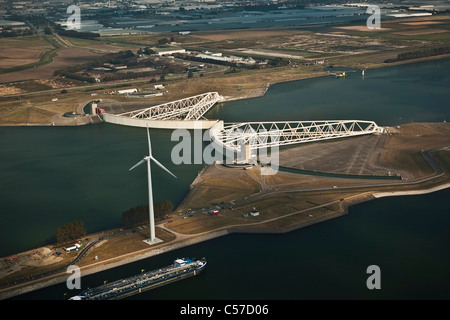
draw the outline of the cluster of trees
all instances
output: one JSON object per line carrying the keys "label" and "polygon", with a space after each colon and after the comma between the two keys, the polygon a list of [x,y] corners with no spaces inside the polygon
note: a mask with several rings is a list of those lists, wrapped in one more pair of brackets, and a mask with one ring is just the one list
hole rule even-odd
{"label": "cluster of trees", "polygon": [[[162,68],[149,71],[136,72],[116,73],[107,74],[102,77],[103,81],[110,81],[128,79],[140,78],[152,76],[160,76],[160,81],[165,81],[165,77],[164,73],[170,74],[171,73],[179,73],[184,71],[184,67],[168,66],[170,67],[162,66]],[[152,78],[154,82],[157,78]]]}
{"label": "cluster of trees", "polygon": [[[142,77],[147,77],[153,75],[160,75],[164,73],[181,73],[185,68],[180,64],[175,64],[162,61],[157,61],[151,58],[143,60],[138,58],[131,50],[125,50],[116,53],[112,53],[101,56],[88,63],[72,66],[57,70],[54,72],[54,76],[61,76],[91,83],[95,82],[95,78],[85,75],[79,73],[82,71],[89,71],[95,69],[93,68],[104,66],[105,63],[114,64],[126,64],[129,68],[150,67],[155,67],[156,70],[150,71],[119,73],[114,73],[108,74],[103,77],[103,81],[108,81],[128,79]],[[138,54],[146,53],[147,55],[154,52],[149,48],[138,49]]]}
{"label": "cluster of trees", "polygon": [[389,63],[414,59],[426,57],[439,55],[448,54],[450,53],[450,46],[447,47],[431,48],[420,50],[398,54],[397,58],[384,60],[384,63]]}
{"label": "cluster of trees", "polygon": [[87,66],[90,67],[97,67],[103,65],[104,63],[119,64],[123,63],[123,61],[125,61],[135,56],[135,55],[132,50],[124,50],[116,53],[110,53],[96,59]]}
{"label": "cluster of trees", "polygon": [[134,57],[134,53],[130,50],[120,51],[121,52],[107,54],[98,58],[91,62],[83,64],[68,67],[54,71],[53,76],[62,76],[73,79],[81,81],[85,81],[89,83],[95,83],[96,81],[93,77],[86,75],[81,74],[77,72],[86,70],[90,70],[96,67],[103,66],[104,63],[119,64],[130,57]]}
{"label": "cluster of trees", "polygon": [[94,83],[97,81],[93,77],[80,74],[76,73],[68,72],[59,72],[55,71],[54,75],[58,75],[63,77],[72,79],[80,81],[85,81],[89,83]]}
{"label": "cluster of trees", "polygon": [[160,39],[157,41],[158,45],[161,45],[168,44],[175,41],[174,37],[169,38],[171,39],[165,38]]}
{"label": "cluster of trees", "polygon": [[64,36],[76,38],[89,39],[95,39],[101,36],[100,35],[99,33],[86,32],[71,30],[58,29],[57,32],[59,35]]}
{"label": "cluster of trees", "polygon": [[32,29],[28,28],[20,29],[16,29],[9,27],[4,27],[0,32],[0,37],[16,37],[32,35],[35,33]]}
{"label": "cluster of trees", "polygon": [[154,54],[158,53],[154,50],[148,47],[144,47],[146,48],[141,48],[137,50],[137,54],[144,54],[151,55],[149,54]]}
{"label": "cluster of trees", "polygon": [[289,64],[289,60],[281,58],[282,57],[276,57],[274,58],[268,58],[269,62],[268,62],[270,66],[276,67],[285,66]]}
{"label": "cluster of trees", "polygon": [[72,66],[57,70],[54,72],[54,76],[62,75],[60,74],[65,73],[75,73],[80,71],[93,69],[93,68],[102,66],[106,63],[117,64],[123,63],[124,60],[134,56],[134,54],[131,50],[119,51],[121,52],[107,54],[97,58],[94,60],[88,63]]}
{"label": "cluster of trees", "polygon": [[61,227],[57,228],[56,233],[56,240],[58,244],[62,244],[74,241],[86,235],[86,231],[85,229],[82,221],[74,221],[76,222],[69,223]]}
{"label": "cluster of trees", "polygon": [[63,28],[58,24],[52,23],[52,27],[59,35],[64,36],[76,38],[89,39],[95,39],[101,36],[99,33],[90,32],[86,32],[73,30],[68,30]]}
{"label": "cluster of trees", "polygon": [[[135,207],[123,212],[122,217],[122,221],[125,227],[132,227],[143,223],[149,220],[149,205],[141,205],[136,207]],[[173,205],[170,200],[165,200],[154,204],[154,211],[155,219],[159,219],[164,217],[167,214],[173,211]]]}
{"label": "cluster of trees", "polygon": [[108,74],[102,77],[103,81],[111,81],[118,80],[131,79],[145,77],[151,76],[155,74],[155,71],[146,71],[144,72],[134,72],[120,73]]}

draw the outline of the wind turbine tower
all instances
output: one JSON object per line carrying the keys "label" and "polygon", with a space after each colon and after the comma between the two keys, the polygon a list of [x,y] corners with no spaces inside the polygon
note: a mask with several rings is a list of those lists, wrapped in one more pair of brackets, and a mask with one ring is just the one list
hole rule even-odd
{"label": "wind turbine tower", "polygon": [[128,170],[130,171],[139,166],[145,162],[147,162],[148,183],[149,205],[149,210],[150,232],[150,238],[147,240],[143,240],[147,243],[151,245],[163,241],[160,239],[156,238],[155,233],[154,209],[153,202],[152,188],[151,171],[151,161],[152,161],[164,170],[174,177],[178,178],[173,174],[158,161],[152,156],[150,137],[149,130],[147,126],[147,135],[148,141],[149,155],[144,157],[144,158]]}

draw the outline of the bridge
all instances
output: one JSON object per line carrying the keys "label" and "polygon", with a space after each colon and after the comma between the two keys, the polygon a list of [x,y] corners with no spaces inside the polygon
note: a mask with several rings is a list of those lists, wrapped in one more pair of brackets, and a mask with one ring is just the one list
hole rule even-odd
{"label": "bridge", "polygon": [[203,116],[213,105],[222,100],[222,97],[215,91],[206,93],[174,101],[146,108],[115,115],[107,113],[102,114],[103,120],[107,122],[124,125],[142,127],[173,129],[191,129],[198,128],[207,129],[218,122],[206,119]]}
{"label": "bridge", "polygon": [[230,150],[234,152],[240,152],[242,146],[249,146],[250,150],[302,143],[332,139],[379,133],[383,133],[383,128],[378,126],[375,122],[371,121],[351,120],[332,120],[327,121],[300,121],[278,122],[253,122],[231,123],[226,124],[221,121],[210,128],[210,134],[211,140],[224,150]]}

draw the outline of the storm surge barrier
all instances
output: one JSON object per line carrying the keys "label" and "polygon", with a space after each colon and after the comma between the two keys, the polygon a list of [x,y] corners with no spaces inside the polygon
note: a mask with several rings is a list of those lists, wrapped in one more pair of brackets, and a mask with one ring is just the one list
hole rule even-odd
{"label": "storm surge barrier", "polygon": [[321,120],[307,121],[245,122],[225,123],[221,120],[208,120],[203,115],[217,103],[225,100],[216,91],[202,94],[138,110],[131,111],[115,115],[107,113],[101,115],[104,121],[117,124],[130,126],[166,129],[196,129],[209,130],[210,140],[220,147],[236,152],[241,152],[241,146],[245,146],[249,150],[253,150],[302,143],[326,140],[378,133],[383,133],[383,128],[378,126],[374,121],[356,120]]}
{"label": "storm surge barrier", "polygon": [[159,128],[168,129],[178,129],[182,128],[189,129],[199,128],[204,129],[208,129],[218,121],[212,120],[207,120],[202,116],[214,105],[223,99],[217,92],[208,92],[202,94],[170,102],[142,109],[131,111],[116,115],[106,113],[102,115],[103,120],[107,122],[123,125],[139,127]]}
{"label": "storm surge barrier", "polygon": [[299,121],[277,122],[254,122],[224,123],[220,121],[210,128],[210,136],[213,141],[221,147],[236,152],[240,152],[242,146],[247,146],[252,150],[302,143],[349,137],[363,135],[378,133],[383,133],[383,128],[378,126],[375,122],[371,121],[353,120],[327,120],[325,121]]}

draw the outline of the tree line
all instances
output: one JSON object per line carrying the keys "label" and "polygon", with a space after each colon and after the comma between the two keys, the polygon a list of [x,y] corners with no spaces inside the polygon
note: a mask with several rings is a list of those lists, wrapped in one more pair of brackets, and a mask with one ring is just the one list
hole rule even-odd
{"label": "tree line", "polygon": [[91,62],[72,66],[57,70],[54,72],[54,76],[62,75],[60,74],[65,73],[74,73],[88,69],[88,70],[93,68],[102,66],[106,63],[115,64],[121,64],[124,60],[134,56],[134,53],[130,50],[126,50],[115,53],[109,53],[97,58]]}
{"label": "tree line", "polygon": [[32,29],[28,28],[24,29],[14,29],[10,27],[3,27],[2,31],[1,29],[0,32],[0,37],[19,37],[32,35],[36,33]]}
{"label": "tree line", "polygon": [[59,35],[64,36],[76,38],[89,39],[93,40],[98,38],[101,35],[99,33],[87,32],[83,32],[79,31],[71,30],[58,29],[57,32]]}
{"label": "tree line", "polygon": [[[132,227],[137,225],[142,224],[149,220],[149,205],[140,205],[130,209],[122,213],[122,222],[125,227]],[[169,213],[173,211],[173,205],[170,200],[165,200],[154,204],[154,213],[155,219],[160,219]]]}
{"label": "tree line", "polygon": [[[86,235],[86,230],[82,221],[76,221],[74,222],[68,223],[60,227],[58,227],[55,233],[57,244],[61,245],[75,241]],[[145,223],[149,220],[149,205],[141,205],[130,209],[122,213],[122,222],[125,227],[133,227],[137,225]],[[174,207],[171,201],[165,200],[154,204],[154,211],[155,219],[160,219],[171,212],[172,212]]]}
{"label": "tree line", "polygon": [[60,76],[80,81],[85,81],[89,83],[95,83],[96,81],[93,77],[77,73],[77,72],[85,70],[89,70],[93,68],[101,66],[105,63],[117,64],[122,63],[123,59],[127,59],[134,56],[134,54],[131,50],[119,51],[121,52],[107,54],[97,58],[94,61],[87,63],[68,67],[54,71],[53,76]]}
{"label": "tree line", "polygon": [[56,233],[56,240],[58,244],[62,244],[77,240],[78,239],[85,236],[86,235],[86,231],[85,229],[82,221],[74,221],[76,222],[69,223],[57,228]]}
{"label": "tree line", "polygon": [[385,60],[384,63],[389,63],[408,60],[426,57],[439,55],[448,54],[450,53],[450,46],[446,46],[448,47],[430,48],[420,50],[402,53],[398,54],[397,58],[389,59]]}
{"label": "tree line", "polygon": [[119,80],[130,79],[148,77],[157,74],[157,71],[153,70],[153,71],[136,72],[116,73],[112,74],[108,74],[101,78],[106,82],[110,81]]}
{"label": "tree line", "polygon": [[94,83],[97,81],[93,77],[80,74],[76,73],[68,72],[61,71],[56,74],[62,77],[68,78],[80,81],[85,81],[89,83]]}

